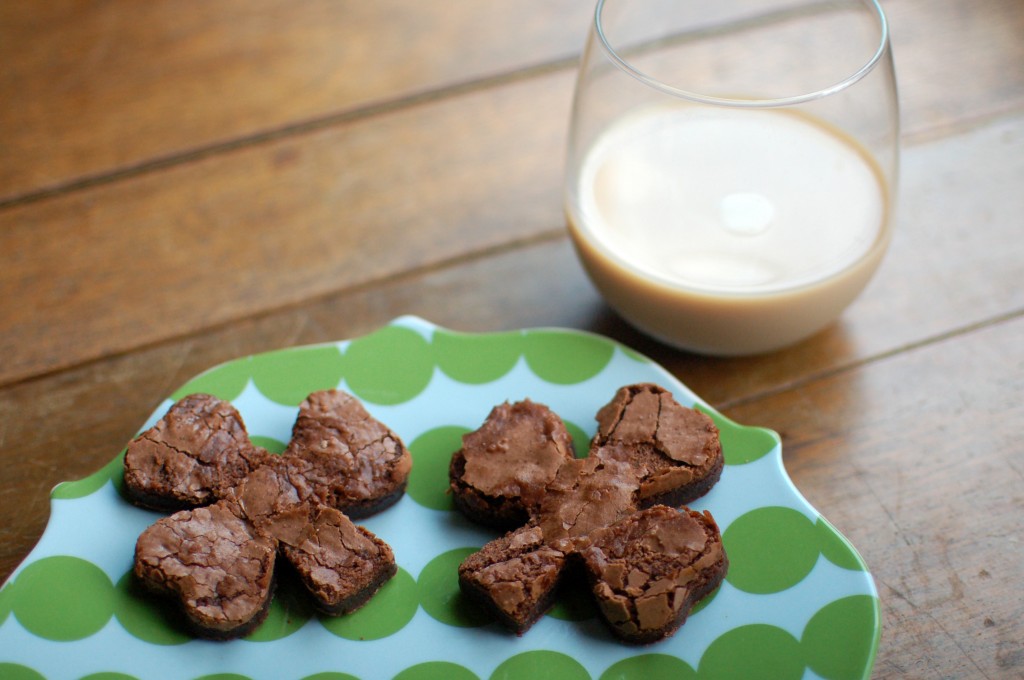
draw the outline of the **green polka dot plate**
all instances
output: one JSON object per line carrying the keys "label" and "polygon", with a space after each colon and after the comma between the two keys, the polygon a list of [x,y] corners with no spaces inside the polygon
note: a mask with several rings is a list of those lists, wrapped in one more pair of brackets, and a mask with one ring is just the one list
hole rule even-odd
{"label": "green polka dot plate", "polygon": [[[415,460],[406,496],[393,507],[362,523],[393,546],[400,572],[365,607],[347,617],[319,617],[285,580],[264,623],[246,638],[224,643],[193,639],[176,628],[165,606],[137,595],[130,574],[135,539],[160,515],[128,505],[120,495],[121,455],[91,477],[57,486],[52,493],[51,519],[37,546],[0,591],[0,677],[7,679],[243,679],[324,680],[394,678],[494,679],[819,678],[869,678],[880,634],[878,597],[873,581],[857,551],[797,491],[782,468],[780,438],[769,430],[738,425],[718,414],[660,366],[607,338],[569,330],[541,329],[489,334],[458,334],[413,317],[403,317],[369,335],[337,343],[287,349],[235,360],[197,376],[172,394],[140,429],[148,428],[181,395],[203,391],[234,402],[255,441],[272,451],[282,451],[301,400],[311,391],[338,386],[358,396],[372,413],[403,437]],[[623,384],[655,381],[715,419],[721,430],[727,465],[718,486],[692,506],[713,512],[732,564],[724,585],[697,607],[681,630],[668,640],[644,647],[627,646],[609,637],[584,589],[570,588],[553,610],[521,638],[506,632],[460,597],[455,569],[463,557],[497,535],[460,517],[446,494],[448,461],[464,433],[478,427],[494,404],[528,398],[547,404],[565,420],[581,454],[594,430],[594,414]]]}

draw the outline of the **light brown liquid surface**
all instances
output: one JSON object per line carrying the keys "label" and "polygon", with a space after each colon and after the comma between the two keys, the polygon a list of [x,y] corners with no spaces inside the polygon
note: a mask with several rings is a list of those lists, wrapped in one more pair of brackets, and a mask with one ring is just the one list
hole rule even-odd
{"label": "light brown liquid surface", "polygon": [[830,322],[857,296],[877,266],[888,240],[887,195],[878,170],[858,144],[803,116],[774,111],[712,110],[693,107],[656,107],[626,116],[601,135],[585,156],[567,202],[570,230],[587,271],[613,307],[641,329],[679,347],[716,354],[740,354],[771,350],[804,338]]}

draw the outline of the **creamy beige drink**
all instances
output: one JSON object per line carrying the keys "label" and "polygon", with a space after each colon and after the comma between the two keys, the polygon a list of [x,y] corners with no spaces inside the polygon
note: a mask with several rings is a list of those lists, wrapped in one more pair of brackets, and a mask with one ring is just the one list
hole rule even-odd
{"label": "creamy beige drink", "polygon": [[860,292],[879,263],[889,237],[887,192],[878,169],[858,143],[802,115],[771,110],[713,109],[681,105],[654,107],[633,113],[613,123],[586,152],[567,196],[569,227],[584,266],[612,307],[641,329],[676,346],[712,354],[744,354],[778,348],[808,336],[833,320]]}

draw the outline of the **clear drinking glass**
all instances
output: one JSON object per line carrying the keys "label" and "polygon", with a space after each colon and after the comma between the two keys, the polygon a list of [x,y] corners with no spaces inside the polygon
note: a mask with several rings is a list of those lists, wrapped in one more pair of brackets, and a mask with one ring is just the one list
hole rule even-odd
{"label": "clear drinking glass", "polygon": [[889,241],[898,170],[899,118],[895,77],[885,14],[875,0],[823,2],[792,0],[599,0],[580,66],[571,121],[565,189],[568,228],[586,272],[611,306],[632,325],[669,344],[701,353],[731,355],[765,352],[794,343],[829,325],[856,298],[877,268]]}

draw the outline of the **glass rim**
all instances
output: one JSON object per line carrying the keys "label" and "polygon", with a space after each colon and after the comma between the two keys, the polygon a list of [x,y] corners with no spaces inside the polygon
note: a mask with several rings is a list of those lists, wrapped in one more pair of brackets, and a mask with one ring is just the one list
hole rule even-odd
{"label": "glass rim", "polygon": [[673,86],[647,74],[634,66],[614,48],[606,35],[602,15],[606,0],[597,0],[593,26],[602,49],[616,66],[632,77],[649,86],[670,95],[697,103],[740,108],[770,108],[797,105],[824,98],[849,88],[869,74],[889,50],[889,30],[887,17],[878,0],[861,0],[861,4],[873,10],[878,21],[880,34],[877,48],[873,54],[858,70],[829,86],[810,92],[785,97],[744,99],[711,96]]}

